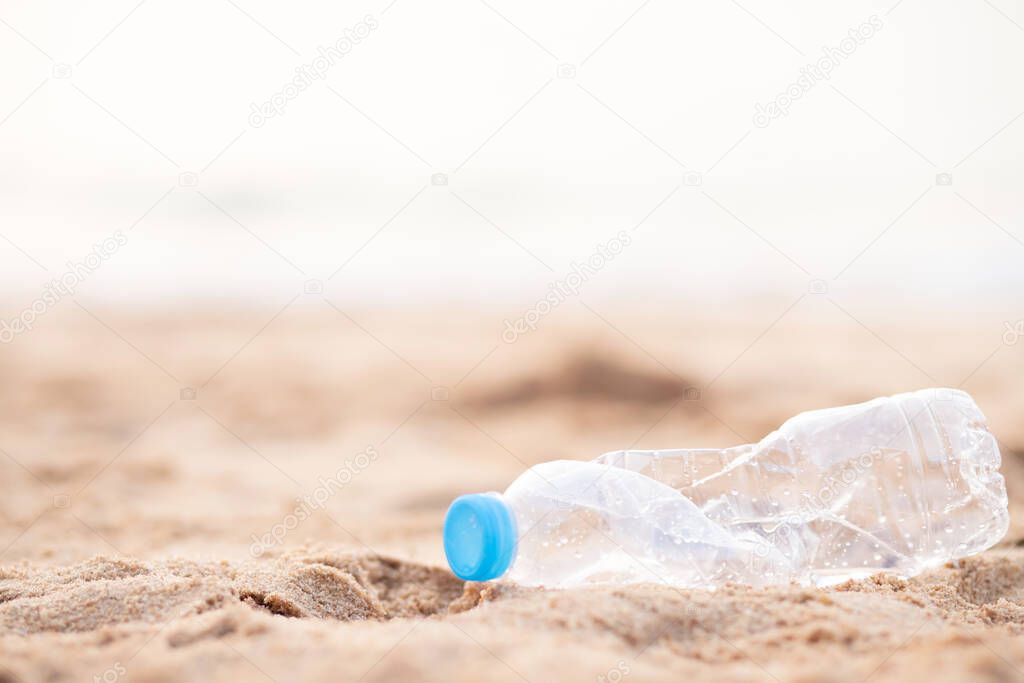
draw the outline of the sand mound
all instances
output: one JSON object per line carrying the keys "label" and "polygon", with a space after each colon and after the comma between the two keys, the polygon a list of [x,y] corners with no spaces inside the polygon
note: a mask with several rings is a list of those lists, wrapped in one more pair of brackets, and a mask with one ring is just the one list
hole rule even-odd
{"label": "sand mound", "polygon": [[379,619],[432,615],[444,611],[463,591],[463,583],[444,570],[375,556],[308,554],[290,554],[267,568],[248,568],[241,571],[234,584],[242,601],[284,616],[329,618],[342,620]]}
{"label": "sand mound", "polygon": [[442,570],[374,556],[307,554],[299,552],[266,562],[239,564],[183,561],[145,562],[98,557],[71,567],[51,569],[15,568],[0,572],[0,630],[23,634],[48,631],[81,632],[129,622],[161,623],[172,618],[201,614],[238,602],[279,616],[350,620],[380,619],[429,615],[444,611],[463,591],[463,583]]}
{"label": "sand mound", "polygon": [[661,404],[689,396],[699,397],[699,383],[687,381],[665,370],[660,372],[639,369],[615,357],[590,351],[578,350],[568,356],[560,366],[538,372],[524,378],[517,378],[479,393],[468,401],[469,405],[489,409],[498,409],[521,406],[552,400],[567,400],[579,402],[617,402],[637,404]]}

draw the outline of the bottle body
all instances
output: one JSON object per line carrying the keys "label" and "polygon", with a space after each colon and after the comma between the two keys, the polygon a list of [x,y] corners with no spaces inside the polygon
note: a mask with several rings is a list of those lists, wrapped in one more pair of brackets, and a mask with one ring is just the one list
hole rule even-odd
{"label": "bottle body", "polygon": [[609,452],[592,462],[556,461],[535,466],[519,477],[501,497],[514,518],[517,540],[507,578],[526,585],[569,586],[596,583],[663,582],[679,586],[712,588],[730,581],[761,585],[793,582],[826,585],[883,571],[906,577],[947,561],[979,552],[1001,540],[1008,526],[1007,502],[997,444],[975,402],[966,394],[957,390],[932,389],[797,415],[756,444],[720,449]]}

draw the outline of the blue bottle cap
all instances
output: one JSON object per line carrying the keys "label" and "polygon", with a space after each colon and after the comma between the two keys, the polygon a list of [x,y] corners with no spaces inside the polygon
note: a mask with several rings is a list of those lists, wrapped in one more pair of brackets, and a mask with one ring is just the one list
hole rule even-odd
{"label": "blue bottle cap", "polygon": [[509,569],[516,552],[516,525],[511,509],[499,496],[492,494],[472,494],[459,497],[453,501],[447,512],[444,525],[444,548],[448,562],[454,574],[463,580],[484,581],[500,577]]}

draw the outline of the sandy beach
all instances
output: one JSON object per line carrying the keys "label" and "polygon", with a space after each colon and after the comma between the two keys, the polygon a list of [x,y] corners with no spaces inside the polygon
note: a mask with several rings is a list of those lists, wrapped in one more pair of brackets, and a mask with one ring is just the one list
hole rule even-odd
{"label": "sandy beach", "polygon": [[[999,322],[973,326],[852,320],[810,296],[779,320],[784,301],[734,320],[677,312],[670,318],[643,311],[576,307],[510,343],[501,339],[502,317],[464,310],[402,312],[346,310],[316,295],[305,295],[280,311],[142,314],[68,303],[41,326],[2,349],[0,539],[0,681],[342,680],[668,681],[1019,680],[1024,666],[1024,435],[1020,348],[1003,342]],[[829,588],[728,586],[714,593],[654,584],[555,591],[501,583],[464,583],[447,571],[439,538],[449,500],[463,493],[501,489],[533,463],[559,458],[587,459],[614,449],[730,445],[757,440],[793,413],[922,387],[963,385],[978,400],[1001,444],[1011,504],[1011,531],[998,547],[908,580],[882,575]]]}

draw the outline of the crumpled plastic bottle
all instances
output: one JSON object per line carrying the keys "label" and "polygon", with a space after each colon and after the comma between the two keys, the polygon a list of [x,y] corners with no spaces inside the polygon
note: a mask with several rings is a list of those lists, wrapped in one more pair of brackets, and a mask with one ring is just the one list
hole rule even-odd
{"label": "crumpled plastic bottle", "polygon": [[462,579],[481,581],[504,577],[521,584],[561,587],[601,583],[656,582],[682,587],[714,588],[730,581],[760,586],[795,582],[823,586],[882,572],[908,577],[949,560],[975,554],[997,543],[1008,531],[1008,506],[997,443],[973,398],[958,389],[927,389],[842,407],[806,412],[793,417],[758,443],[724,449],[636,450],[610,452],[590,462],[560,460],[533,466],[501,493],[462,495],[451,504],[445,520],[444,547],[451,569]]}

